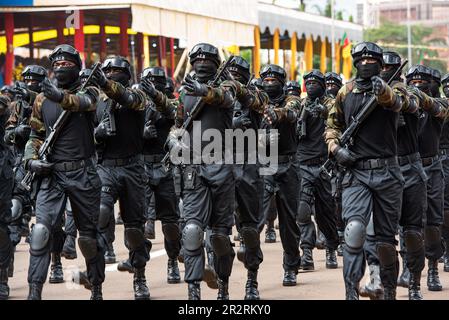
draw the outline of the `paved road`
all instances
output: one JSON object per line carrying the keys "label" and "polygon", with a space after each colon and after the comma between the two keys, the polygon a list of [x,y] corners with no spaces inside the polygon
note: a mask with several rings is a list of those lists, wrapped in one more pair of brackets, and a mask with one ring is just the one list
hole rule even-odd
{"label": "paved road", "polygon": [[[322,300],[333,300],[344,299],[344,288],[342,274],[342,258],[338,257],[339,269],[327,270],[325,266],[324,250],[314,250],[315,272],[301,272],[298,276],[298,285],[294,287],[282,287],[282,248],[278,233],[276,244],[262,244],[264,259],[259,272],[259,289],[262,299],[301,300],[315,299]],[[185,283],[171,284],[166,284],[166,269],[167,257],[163,248],[163,241],[160,223],[156,221],[156,238],[153,242],[152,256],[146,270],[146,274],[150,289],[152,299],[165,299],[170,300],[187,299],[187,287]],[[84,262],[80,257],[80,252],[78,249],[78,260],[63,260],[65,283],[59,284],[45,284],[43,292],[43,299],[82,299],[87,300],[90,296],[90,292],[71,282],[71,271],[79,268],[84,269]],[[104,299],[133,299],[132,275],[128,273],[118,272],[115,264],[107,265],[105,282],[103,286]],[[17,247],[14,279],[10,279],[11,299],[26,299],[28,293],[27,272],[29,260],[28,246],[23,240]],[[236,258],[230,280],[230,299],[243,299],[246,279],[246,272],[242,264]],[[449,299],[449,273],[443,271],[440,263],[440,274],[443,286],[443,292],[427,292],[425,273],[422,279],[423,294],[425,299]],[[114,244],[118,259],[126,259],[127,251],[123,244],[123,225],[118,225],[116,232],[116,240]],[[202,299],[215,299],[217,291],[210,289],[202,282]],[[398,288],[398,299],[407,299],[407,290],[403,288]],[[184,276],[184,267],[180,263],[181,276]]]}

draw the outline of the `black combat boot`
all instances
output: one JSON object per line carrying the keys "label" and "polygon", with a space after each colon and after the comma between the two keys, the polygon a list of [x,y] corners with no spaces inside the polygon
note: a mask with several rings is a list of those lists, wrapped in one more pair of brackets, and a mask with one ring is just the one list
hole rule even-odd
{"label": "black combat boot", "polygon": [[9,292],[8,279],[8,269],[0,269],[0,300],[7,300],[9,296]]}
{"label": "black combat boot", "polygon": [[338,264],[336,255],[336,251],[332,249],[326,248],[326,268],[329,269],[334,269],[338,268]]}
{"label": "black combat boot", "polygon": [[134,273],[135,271],[135,270],[131,264],[131,263],[129,259],[125,260],[124,260],[118,263],[117,268],[118,271],[125,272]]}
{"label": "black combat boot", "polygon": [[418,273],[410,273],[410,275],[408,291],[409,300],[423,300],[423,297],[420,290],[420,286],[421,272],[416,272]]}
{"label": "black combat boot", "polygon": [[62,265],[61,260],[61,255],[58,253],[51,253],[51,258],[52,262],[51,265],[51,269],[49,279],[49,283],[54,284],[59,283],[63,283],[64,281],[64,277]]}
{"label": "black combat boot", "polygon": [[134,274],[134,279],[133,283],[134,287],[134,292],[135,300],[148,300],[150,299],[150,295],[149,290],[147,286],[145,275],[145,268],[140,268],[142,269],[136,269],[136,271]]}
{"label": "black combat boot", "polygon": [[148,219],[145,225],[144,234],[146,238],[152,240],[150,239],[155,239],[155,221],[151,219]]}
{"label": "black combat boot", "polygon": [[73,260],[77,258],[76,246],[75,242],[76,238],[70,235],[67,235],[64,244],[61,254],[62,257],[69,260]]}
{"label": "black combat boot", "polygon": [[116,262],[116,257],[113,246],[113,242],[109,243],[108,242],[106,250],[104,254],[105,264],[112,264]]}
{"label": "black combat boot", "polygon": [[229,300],[228,283],[228,279],[224,280],[218,278],[218,291],[217,300]]}
{"label": "black combat boot", "polygon": [[268,221],[265,232],[265,243],[275,243],[276,241],[276,233],[274,227],[274,222],[272,221]]}
{"label": "black combat boot", "polygon": [[397,284],[397,285],[401,287],[408,288],[409,286],[410,276],[410,272],[408,268],[407,268],[405,256],[404,256],[402,260],[402,272],[398,279]]}
{"label": "black combat boot", "polygon": [[29,285],[29,294],[27,299],[30,300],[42,300],[42,296],[41,298],[42,292],[43,284],[39,283],[32,283],[30,284]]}
{"label": "black combat boot", "polygon": [[283,286],[296,286],[297,284],[297,271],[293,270],[286,270],[285,272],[284,270]]}
{"label": "black combat boot", "polygon": [[176,258],[172,259],[170,258],[168,259],[167,268],[167,283],[172,284],[180,283],[181,281],[178,265],[177,259]]}
{"label": "black combat boot", "polygon": [[314,263],[313,258],[312,249],[308,248],[304,248],[303,251],[303,256],[301,257],[301,261],[300,265],[301,269],[306,270],[314,270]]}
{"label": "black combat boot", "polygon": [[90,300],[103,300],[102,291],[102,285],[93,285],[91,289],[91,295]]}
{"label": "black combat boot", "polygon": [[247,300],[260,300],[260,298],[258,290],[258,286],[257,277],[258,271],[256,270],[257,271],[248,270],[247,276],[247,280],[245,288],[246,293],[244,299]]}
{"label": "black combat boot", "polygon": [[438,269],[438,260],[433,260],[429,259],[428,264],[428,273],[427,282],[428,290],[431,291],[442,291],[442,286],[439,278]]}
{"label": "black combat boot", "polygon": [[359,300],[359,283],[357,283],[353,285],[348,283],[345,284],[346,295],[345,299],[348,300]]}
{"label": "black combat boot", "polygon": [[361,287],[359,292],[360,296],[364,297],[368,297],[372,300],[382,300],[384,297],[384,290],[383,286],[381,282],[380,273],[380,266],[372,263],[369,267],[369,282],[366,283],[365,286]]}
{"label": "black combat boot", "polygon": [[200,282],[196,281],[192,282],[189,282],[188,285],[188,300],[201,300],[201,293]]}

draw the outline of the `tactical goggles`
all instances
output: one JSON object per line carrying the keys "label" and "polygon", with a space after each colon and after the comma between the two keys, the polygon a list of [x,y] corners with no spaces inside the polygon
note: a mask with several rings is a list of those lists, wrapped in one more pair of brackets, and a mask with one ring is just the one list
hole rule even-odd
{"label": "tactical goggles", "polygon": [[67,53],[71,55],[78,56],[79,54],[79,53],[75,48],[71,46],[66,44],[63,44],[58,46],[50,53],[49,58],[50,60],[54,60],[55,57],[60,54]]}
{"label": "tactical goggles", "polygon": [[103,70],[110,68],[115,68],[124,69],[128,71],[129,71],[130,67],[130,66],[129,62],[125,59],[120,57],[115,57],[113,58],[109,58],[104,61],[102,67]]}
{"label": "tactical goggles", "polygon": [[235,56],[232,60],[230,64],[231,66],[234,65],[249,72],[250,68],[250,64],[243,58],[239,56]]}
{"label": "tactical goggles", "polygon": [[373,54],[382,56],[383,52],[382,48],[375,44],[376,43],[368,42],[362,42],[357,44],[352,48],[351,53],[353,56],[356,55],[370,56]]}
{"label": "tactical goggles", "polygon": [[414,65],[416,66],[412,66],[408,71],[406,75],[406,78],[412,78],[416,79],[427,78],[425,79],[430,78],[432,77],[432,73],[430,69],[427,67],[423,65]]}
{"label": "tactical goggles", "polygon": [[401,63],[401,58],[398,54],[390,52],[384,52],[383,55],[383,60],[385,65],[400,65]]}
{"label": "tactical goggles", "polygon": [[38,77],[45,77],[47,74],[46,69],[42,67],[37,65],[28,65],[30,66],[26,66],[22,73],[22,76],[34,75]]}
{"label": "tactical goggles", "polygon": [[260,75],[262,79],[264,79],[268,77],[274,77],[279,78],[279,77],[283,80],[285,80],[286,76],[285,70],[281,67],[276,65],[270,64],[266,65],[260,70]]}
{"label": "tactical goggles", "polygon": [[153,67],[149,67],[151,68],[147,68],[142,71],[141,78],[152,77],[161,77],[166,78],[165,70],[163,68]]}
{"label": "tactical goggles", "polygon": [[194,58],[201,54],[211,55],[213,56],[217,56],[219,55],[218,50],[216,47],[206,43],[203,43],[195,45],[189,53],[189,58]]}

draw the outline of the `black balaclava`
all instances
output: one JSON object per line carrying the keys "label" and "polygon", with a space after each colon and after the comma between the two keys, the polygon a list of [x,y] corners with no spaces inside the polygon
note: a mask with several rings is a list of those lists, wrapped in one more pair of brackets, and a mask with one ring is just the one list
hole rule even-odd
{"label": "black balaclava", "polygon": [[331,83],[329,84],[327,84],[326,91],[326,92],[334,97],[336,97],[341,87],[338,86],[338,85]]}
{"label": "black balaclava", "polygon": [[31,79],[29,80],[25,80],[25,82],[27,86],[28,89],[34,92],[39,93],[41,92],[41,81],[35,79]]}
{"label": "black balaclava", "polygon": [[130,77],[128,73],[121,70],[118,72],[110,73],[106,72],[109,70],[105,70],[106,75],[108,79],[119,83],[126,87],[130,86],[129,85],[129,83]]}
{"label": "black balaclava", "polygon": [[382,70],[381,69],[380,76],[383,80],[387,82],[393,75],[396,71],[398,67],[399,66],[391,66],[393,67],[386,71]]}
{"label": "black balaclava", "polygon": [[437,81],[433,80],[431,80],[430,85],[430,92],[432,96],[432,97],[436,98],[440,97],[440,85]]}
{"label": "black balaclava", "polygon": [[379,62],[373,63],[362,64],[362,62],[361,61],[356,64],[357,72],[356,83],[359,89],[366,90],[368,91],[372,89],[372,85],[371,78],[374,76],[379,75],[381,70],[381,66]]}
{"label": "black balaclava", "polygon": [[412,85],[428,95],[431,95],[430,88],[430,82],[428,81],[424,81],[426,82],[417,83],[413,83],[412,81],[411,85]]}
{"label": "black balaclava", "polygon": [[218,68],[215,62],[211,60],[207,59],[200,59],[196,61],[195,61],[193,65],[193,68],[195,72],[196,77],[200,83],[206,83],[214,77],[216,73]]}
{"label": "black balaclava", "polygon": [[54,72],[58,87],[66,89],[71,87],[75,83],[79,80],[79,74],[81,66],[79,65],[77,60],[73,56],[66,54],[62,53],[54,57],[54,62],[64,60],[72,62],[76,64],[72,67],[65,67],[53,68],[53,72]]}
{"label": "black balaclava", "polygon": [[307,81],[305,87],[306,85],[306,91],[308,96],[312,99],[314,99],[319,98],[323,96],[325,92],[325,89],[321,83],[317,81]]}
{"label": "black balaclava", "polygon": [[274,79],[274,80],[269,82],[264,80],[263,81],[262,83],[263,89],[267,94],[271,100],[275,100],[283,95],[284,90],[283,89],[283,85],[278,79]]}

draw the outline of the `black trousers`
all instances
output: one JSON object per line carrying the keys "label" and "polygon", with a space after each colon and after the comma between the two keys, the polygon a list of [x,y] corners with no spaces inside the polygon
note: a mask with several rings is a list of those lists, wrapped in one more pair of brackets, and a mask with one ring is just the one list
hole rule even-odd
{"label": "black trousers", "polygon": [[[47,227],[51,234],[56,233],[61,231],[62,221],[62,216],[65,212],[67,199],[70,199],[75,224],[79,232],[80,236],[85,236],[96,239],[97,237],[97,224],[100,204],[101,182],[94,165],[90,165],[74,171],[65,172],[59,171],[55,171],[50,175],[42,180],[37,196],[36,203],[36,224],[40,223]],[[50,242],[44,250],[39,251],[39,254],[30,249],[30,262],[28,272],[28,283],[44,283],[46,279],[50,260],[50,253],[52,242],[50,238]],[[97,255],[86,262],[88,276],[90,281],[94,285],[99,285],[104,281],[105,275],[105,266],[103,249],[101,245],[97,245]]]}
{"label": "black trousers", "polygon": [[11,218],[11,199],[13,184],[12,155],[6,150],[0,150],[0,269],[7,269],[13,254],[11,239],[9,235],[8,225]]}

